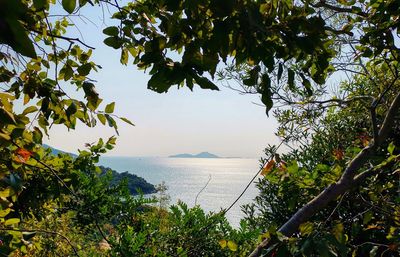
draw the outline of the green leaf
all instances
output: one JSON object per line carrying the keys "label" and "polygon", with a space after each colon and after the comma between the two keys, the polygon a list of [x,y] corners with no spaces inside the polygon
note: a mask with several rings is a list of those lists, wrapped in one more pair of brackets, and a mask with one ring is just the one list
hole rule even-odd
{"label": "green leaf", "polygon": [[237,251],[238,246],[237,245],[236,243],[232,241],[228,241],[227,244],[228,248],[232,251]]}
{"label": "green leaf", "polygon": [[15,117],[14,119],[14,114],[1,107],[0,108],[0,124],[16,124]]}
{"label": "green leaf", "polygon": [[36,10],[40,10],[44,8],[46,6],[47,2],[47,0],[33,0],[34,8],[35,6]]}
{"label": "green leaf", "polygon": [[60,75],[62,75],[64,80],[64,81],[68,81],[74,74],[74,72],[71,66],[69,65],[65,65],[60,71]]}
{"label": "green leaf", "polygon": [[306,90],[308,96],[312,96],[313,94],[312,87],[310,81],[308,79],[304,78],[302,82],[302,83]]}
{"label": "green leaf", "polygon": [[170,82],[166,80],[165,73],[162,69],[161,71],[159,71],[153,75],[152,76],[148,82],[148,88],[156,92],[161,93],[167,92],[170,87],[171,87],[171,83],[168,83]]}
{"label": "green leaf", "polygon": [[202,88],[204,89],[219,90],[219,88],[213,83],[208,79],[207,78],[198,76],[198,77],[195,78],[196,83]]}
{"label": "green leaf", "polygon": [[73,13],[76,7],[76,0],[62,0],[62,5],[65,11],[66,11],[71,14]]}
{"label": "green leaf", "polygon": [[120,117],[121,120],[133,126],[135,126],[129,119],[122,117]]}
{"label": "green leaf", "polygon": [[113,103],[108,104],[105,109],[105,112],[108,113],[112,113],[114,112],[115,102],[111,102]]}
{"label": "green leaf", "polygon": [[43,135],[39,128],[38,127],[34,127],[34,131],[32,132],[33,134],[33,139],[35,143],[41,144],[42,142]]}
{"label": "green leaf", "polygon": [[0,192],[0,197],[4,197],[5,198],[11,196],[15,194],[14,190],[10,187],[7,187],[7,188],[1,191]]}
{"label": "green leaf", "polygon": [[223,239],[221,240],[218,241],[218,242],[221,248],[224,249],[227,245],[227,241]]}
{"label": "green leaf", "polygon": [[128,50],[126,49],[122,49],[121,53],[120,62],[125,65],[127,65],[129,58]]}
{"label": "green leaf", "polygon": [[302,235],[305,236],[311,234],[313,230],[313,223],[311,222],[304,222],[306,223],[302,223],[299,227],[299,230]]}
{"label": "green leaf", "polygon": [[261,99],[262,103],[266,106],[266,110],[267,116],[273,105],[271,87],[271,81],[268,75],[269,74],[263,74],[262,79],[260,86]]}
{"label": "green leaf", "polygon": [[107,144],[114,145],[115,145],[117,138],[114,136],[110,137],[107,141]]}
{"label": "green leaf", "polygon": [[28,107],[24,110],[22,114],[24,115],[35,112],[39,109],[38,108],[34,106],[30,106]]}
{"label": "green leaf", "polygon": [[78,70],[79,75],[83,76],[87,76],[90,72],[92,68],[92,65],[89,63],[85,63],[87,64],[84,64],[79,67],[78,66],[77,72]]}
{"label": "green leaf", "polygon": [[370,211],[369,211],[365,213],[363,217],[363,223],[364,225],[369,223],[372,219],[373,217],[373,213]]}
{"label": "green leaf", "polygon": [[8,209],[0,210],[0,218],[2,218],[8,215],[11,211],[11,209],[10,208],[6,208]]}
{"label": "green leaf", "polygon": [[114,26],[110,26],[112,27],[108,27],[103,30],[103,32],[105,35],[112,36],[117,36],[119,34],[119,30],[118,27]]}
{"label": "green leaf", "polygon": [[66,110],[66,114],[68,118],[69,117],[77,112],[77,107],[75,103],[73,101]]}
{"label": "green leaf", "polygon": [[4,32],[9,34],[11,35],[10,40],[10,42],[7,42],[14,50],[28,57],[35,58],[37,57],[36,54],[34,47],[32,42],[28,36],[25,29],[18,20],[12,18],[8,18],[7,20],[6,18],[6,26],[8,25]]}
{"label": "green leaf", "polygon": [[290,90],[295,91],[294,82],[294,71],[292,69],[288,69],[288,85]]}
{"label": "green leaf", "polygon": [[119,49],[122,45],[122,44],[118,37],[112,36],[114,37],[109,37],[104,40],[104,43],[108,46],[113,47],[115,49]]}
{"label": "green leaf", "polygon": [[395,146],[393,142],[392,142],[388,145],[387,149],[391,156],[392,154],[393,156],[393,152],[395,148]]}
{"label": "green leaf", "polygon": [[282,76],[283,72],[283,65],[280,63],[279,62],[278,71],[277,78],[278,82],[279,82]]}
{"label": "green leaf", "polygon": [[0,131],[0,138],[6,141],[9,141],[11,138],[8,134],[2,133]]}
{"label": "green leaf", "polygon": [[12,219],[7,219],[4,224],[6,226],[15,225],[13,224],[18,224],[20,221],[20,219],[18,218],[10,218]]}
{"label": "green leaf", "polygon": [[97,113],[97,116],[101,123],[104,125],[106,124],[106,119],[104,115],[99,113],[98,115]]}

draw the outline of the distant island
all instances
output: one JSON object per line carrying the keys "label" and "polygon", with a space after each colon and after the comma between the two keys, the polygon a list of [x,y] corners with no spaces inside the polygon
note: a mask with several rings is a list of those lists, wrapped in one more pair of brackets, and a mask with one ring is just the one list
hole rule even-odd
{"label": "distant island", "polygon": [[193,155],[191,154],[186,154],[188,153],[173,155],[169,156],[169,158],[220,158],[220,157],[214,154],[212,154],[208,152],[201,152],[201,153]]}

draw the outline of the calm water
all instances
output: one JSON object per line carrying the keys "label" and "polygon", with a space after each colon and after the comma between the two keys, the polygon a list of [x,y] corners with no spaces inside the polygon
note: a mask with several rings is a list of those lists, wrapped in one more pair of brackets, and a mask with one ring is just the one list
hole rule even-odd
{"label": "calm water", "polygon": [[[167,193],[171,196],[171,205],[181,200],[190,206],[194,206],[196,196],[200,190],[204,187],[211,176],[211,180],[207,186],[198,197],[197,202],[204,210],[216,212],[230,205],[242,191],[257,171],[259,164],[257,159],[222,158],[214,159],[186,158],[150,158],[116,157],[102,157],[100,164],[111,168],[121,172],[128,171],[144,178],[149,182],[154,184],[158,184],[164,181],[169,188]],[[227,214],[227,219],[236,227],[243,216],[240,206],[247,203],[250,203],[257,194],[257,190],[253,183],[238,202]]]}

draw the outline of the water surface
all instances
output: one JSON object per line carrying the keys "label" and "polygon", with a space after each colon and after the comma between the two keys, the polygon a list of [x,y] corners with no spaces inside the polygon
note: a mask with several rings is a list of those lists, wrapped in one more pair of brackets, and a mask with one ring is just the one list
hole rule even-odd
{"label": "water surface", "polygon": [[[144,178],[149,182],[153,184],[160,184],[163,180],[169,188],[167,192],[171,198],[171,205],[181,200],[190,206],[194,206],[196,196],[207,183],[211,176],[211,179],[207,186],[198,197],[197,202],[204,210],[209,211],[217,212],[224,208],[228,207],[240,194],[247,184],[258,170],[259,164],[257,159],[227,158],[154,158],[148,157],[144,158],[130,157],[101,157],[100,164],[111,168],[121,172],[128,171]],[[243,216],[240,206],[247,203],[250,203],[257,194],[257,190],[253,184],[231,210],[227,214],[227,218],[236,227]]]}

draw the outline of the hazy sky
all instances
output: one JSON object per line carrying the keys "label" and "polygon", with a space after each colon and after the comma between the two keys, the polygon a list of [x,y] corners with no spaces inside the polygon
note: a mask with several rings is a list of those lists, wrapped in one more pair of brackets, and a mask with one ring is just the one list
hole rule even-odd
{"label": "hazy sky", "polygon": [[[90,76],[97,80],[97,90],[103,99],[103,103],[116,102],[115,113],[130,119],[137,126],[133,127],[121,121],[118,123],[120,135],[117,141],[117,147],[107,155],[132,156],[166,156],[178,153],[197,153],[203,151],[208,151],[223,156],[260,157],[265,145],[279,142],[273,134],[277,125],[275,120],[266,116],[265,109],[252,103],[260,101],[258,96],[242,95],[224,87],[220,87],[221,91],[202,90],[197,85],[193,92],[186,88],[177,90],[175,86],[167,94],[159,94],[147,89],[147,83],[149,76],[142,71],[138,71],[132,64],[124,66],[119,63],[120,51],[105,46],[102,42],[104,38],[102,31],[105,26],[102,20],[102,9],[89,7],[90,13],[86,12],[82,14],[91,19],[96,25],[89,23],[85,24],[80,21],[76,20],[85,42],[97,48],[93,52],[94,61],[104,68],[98,73]],[[50,131],[50,139],[45,139],[46,143],[63,150],[75,152],[79,149],[83,149],[86,142],[96,142],[99,137],[106,138],[115,134],[114,130],[100,124],[95,128],[87,128],[81,124],[75,131],[67,131],[63,126],[54,126]],[[109,20],[105,20],[107,26],[113,23]],[[78,34],[76,29],[70,28],[72,32]]]}

